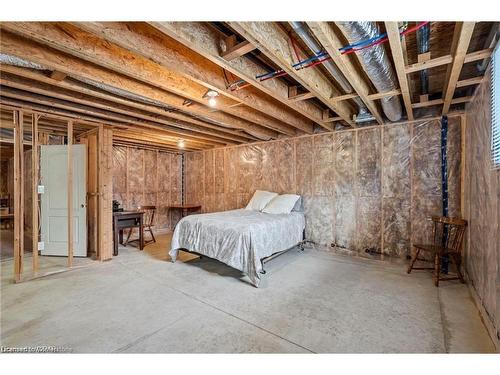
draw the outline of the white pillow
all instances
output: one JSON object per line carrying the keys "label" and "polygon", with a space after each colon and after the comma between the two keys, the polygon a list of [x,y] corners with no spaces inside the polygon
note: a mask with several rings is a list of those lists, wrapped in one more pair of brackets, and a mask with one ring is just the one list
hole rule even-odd
{"label": "white pillow", "polygon": [[250,201],[246,207],[246,210],[250,210],[261,211],[272,199],[278,195],[277,193],[271,192],[266,191],[256,190],[253,196]]}
{"label": "white pillow", "polygon": [[292,210],[300,197],[294,194],[284,194],[275,197],[270,201],[262,211],[262,212],[266,213],[277,214],[289,214]]}

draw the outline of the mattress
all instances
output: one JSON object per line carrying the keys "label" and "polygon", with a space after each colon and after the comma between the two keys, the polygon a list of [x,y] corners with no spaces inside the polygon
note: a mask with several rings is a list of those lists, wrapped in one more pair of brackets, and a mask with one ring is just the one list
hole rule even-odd
{"label": "mattress", "polygon": [[246,274],[254,285],[258,287],[260,282],[260,272],[262,268],[261,259],[276,253],[293,247],[302,241],[305,224],[304,214],[300,212],[293,212],[289,214],[271,214],[242,209],[228,211],[186,216],[175,227],[169,254],[175,263],[179,249],[185,249],[220,261]]}

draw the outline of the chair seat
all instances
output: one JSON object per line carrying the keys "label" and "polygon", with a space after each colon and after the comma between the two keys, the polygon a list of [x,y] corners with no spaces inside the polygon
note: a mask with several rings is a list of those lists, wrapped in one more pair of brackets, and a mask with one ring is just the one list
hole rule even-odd
{"label": "chair seat", "polygon": [[414,244],[413,246],[423,251],[429,252],[434,254],[437,253],[441,255],[447,255],[445,254],[455,253],[455,250],[454,250],[450,248],[446,248],[441,246],[437,246],[429,244]]}

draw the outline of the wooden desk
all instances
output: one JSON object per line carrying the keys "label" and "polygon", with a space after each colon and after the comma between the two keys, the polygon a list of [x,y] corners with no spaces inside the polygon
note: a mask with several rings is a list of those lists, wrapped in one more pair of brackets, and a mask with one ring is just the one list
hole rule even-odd
{"label": "wooden desk", "polygon": [[198,204],[185,204],[183,205],[172,205],[167,208],[172,209],[176,209],[180,211],[181,213],[181,217],[185,217],[191,211],[200,211],[202,206]]}
{"label": "wooden desk", "polygon": [[125,211],[121,212],[113,212],[113,230],[114,244],[113,255],[116,256],[118,255],[118,243],[123,243],[123,229],[128,228],[139,228],[139,249],[143,250],[144,246],[143,229],[143,219],[144,211]]}

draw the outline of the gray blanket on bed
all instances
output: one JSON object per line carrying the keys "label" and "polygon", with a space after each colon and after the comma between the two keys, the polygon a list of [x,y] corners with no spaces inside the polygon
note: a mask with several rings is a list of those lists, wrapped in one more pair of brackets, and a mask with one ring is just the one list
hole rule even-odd
{"label": "gray blanket on bed", "polygon": [[295,246],[301,241],[305,224],[304,214],[299,212],[293,212],[289,214],[271,214],[241,209],[229,211],[188,216],[181,219],[175,228],[171,244],[170,256],[175,263],[179,249],[186,249],[218,260],[246,274],[254,285],[258,286],[260,281],[261,259]]}

